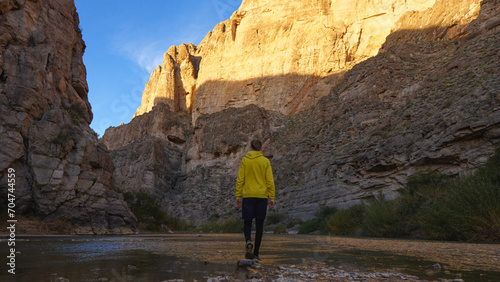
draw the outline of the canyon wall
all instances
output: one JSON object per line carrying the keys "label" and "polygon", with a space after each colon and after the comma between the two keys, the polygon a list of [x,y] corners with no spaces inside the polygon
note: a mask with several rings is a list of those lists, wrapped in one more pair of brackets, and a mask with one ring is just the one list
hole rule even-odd
{"label": "canyon wall", "polygon": [[[474,1],[438,1],[288,1],[245,1],[230,19],[217,25],[198,46],[182,45],[168,49],[163,65],[154,71],[143,94],[143,102],[131,124],[110,129],[114,140],[128,137],[135,120],[148,128],[147,118],[168,116],[171,120],[160,120],[152,123],[183,124],[184,137],[168,140],[166,152],[175,147],[175,152],[164,154],[164,161],[148,161],[148,172],[160,179],[166,171],[150,169],[175,162],[175,180],[165,186],[142,186],[155,195],[164,195],[159,200],[170,214],[199,225],[208,220],[218,220],[238,215],[233,193],[239,163],[253,138],[264,140],[264,154],[271,159],[277,187],[277,212],[285,214],[290,220],[311,218],[321,205],[346,207],[380,192],[392,199],[412,174],[424,170],[437,170],[452,176],[467,173],[486,161],[500,138],[500,94],[498,62],[499,31],[498,0]],[[135,166],[136,159],[123,157],[115,147],[112,151],[113,160],[130,171],[146,169]],[[142,139],[170,135],[173,126],[162,127],[162,133],[151,131],[141,133]],[[176,117],[170,111],[192,110],[192,125]],[[158,89],[174,89],[174,92],[163,92]],[[148,156],[154,147],[148,146]]]}
{"label": "canyon wall", "polygon": [[151,110],[157,98],[169,99],[173,110],[183,109],[192,112],[194,122],[200,115],[213,113],[231,107],[240,107],[253,104],[289,115],[308,108],[317,103],[320,98],[328,94],[344,73],[358,63],[376,55],[390,33],[397,30],[412,29],[422,29],[438,26],[445,29],[444,34],[434,37],[453,38],[463,34],[465,25],[478,15],[480,0],[454,1],[447,2],[432,0],[409,1],[393,0],[389,1],[369,0],[357,1],[301,0],[297,1],[243,1],[241,6],[230,19],[220,23],[209,33],[198,46],[188,45],[172,46],[165,55],[164,62],[152,74],[143,95],[143,101],[136,114],[138,115]]}
{"label": "canyon wall", "polygon": [[142,104],[130,124],[108,129],[101,141],[89,127],[92,117],[82,56],[85,49],[73,0],[32,1],[8,0],[0,2],[0,142],[0,196],[7,200],[8,168],[15,169],[16,212],[24,217],[39,219],[40,223],[77,233],[98,234],[135,232],[136,220],[120,193],[143,191],[154,196],[171,215],[200,225],[207,221],[240,216],[234,204],[234,190],[239,161],[249,149],[249,142],[256,137],[264,142],[264,155],[271,159],[277,188],[277,211],[290,220],[311,218],[321,205],[341,207],[352,205],[378,192],[394,198],[410,176],[421,170],[437,170],[453,176],[467,173],[485,162],[500,139],[500,19],[499,0],[450,0],[386,1],[304,0],[290,1],[246,0],[230,19],[217,25],[198,46],[184,44],[168,48],[163,64],[154,70],[144,92]]}
{"label": "canyon wall", "polygon": [[[73,1],[69,0],[28,1],[24,0],[8,0],[0,2],[0,107],[1,111],[0,122],[0,175],[1,197],[7,199],[7,172],[9,168],[15,169],[15,210],[18,216],[35,217],[49,226],[53,225],[65,230],[80,233],[100,234],[107,233],[133,233],[136,219],[121,196],[111,183],[114,168],[105,145],[97,140],[97,135],[88,127],[93,117],[87,95],[88,91],[85,68],[82,57],[85,47],[79,27],[79,21]],[[22,225],[21,219],[18,228]]]}
{"label": "canyon wall", "polygon": [[170,110],[168,104],[160,103],[155,106],[152,111],[135,118],[128,124],[117,127],[111,127],[107,129],[102,139],[109,149],[115,168],[113,177],[114,185],[124,192],[145,192],[160,200],[164,198],[170,198],[170,194],[174,193],[177,182],[183,176],[182,167],[183,151],[186,140],[185,133],[186,129],[176,113]]}
{"label": "canyon wall", "polygon": [[[347,73],[342,81],[333,88],[331,94],[323,98],[316,106],[289,119],[275,119],[285,128],[273,134],[271,150],[277,183],[281,183],[278,191],[282,199],[282,204],[278,209],[293,217],[301,218],[318,210],[318,205],[345,207],[361,201],[379,192],[390,198],[398,197],[398,190],[404,186],[409,176],[421,171],[438,171],[453,176],[468,174],[485,162],[500,141],[500,113],[499,52],[500,34],[499,1],[483,1],[481,13],[477,19],[459,32],[463,37],[445,40],[448,29],[440,27],[423,29],[398,30],[390,35],[378,55],[357,65]],[[407,20],[425,16],[415,14]]]}

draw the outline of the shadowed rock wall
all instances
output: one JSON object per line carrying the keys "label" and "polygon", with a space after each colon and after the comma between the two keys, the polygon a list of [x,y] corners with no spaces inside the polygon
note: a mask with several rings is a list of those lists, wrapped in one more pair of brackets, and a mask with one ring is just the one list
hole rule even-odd
{"label": "shadowed rock wall", "polygon": [[131,233],[135,225],[135,217],[112,184],[113,166],[106,147],[98,141],[96,135],[88,126],[93,117],[87,95],[86,71],[82,61],[82,57],[85,47],[78,25],[79,21],[73,1],[67,0],[34,1],[10,0],[1,2],[0,7],[0,115],[0,182],[2,198],[7,200],[7,169],[14,168],[16,177],[16,212],[21,215],[33,216],[49,223],[57,221],[78,233]]}

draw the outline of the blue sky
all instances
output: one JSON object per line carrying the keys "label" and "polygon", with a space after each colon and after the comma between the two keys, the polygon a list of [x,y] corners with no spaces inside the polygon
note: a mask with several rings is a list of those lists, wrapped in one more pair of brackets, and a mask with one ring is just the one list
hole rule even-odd
{"label": "blue sky", "polygon": [[76,5],[86,49],[83,59],[87,70],[87,80],[89,87],[89,98],[94,116],[91,126],[101,137],[108,126],[118,126],[121,122],[128,123],[140,104],[143,90],[153,69],[162,63],[163,55],[170,46],[185,43],[199,44],[209,31],[213,29],[217,23],[229,18],[234,11],[240,6],[242,0],[185,0],[181,1],[159,0],[113,0],[74,0]]}

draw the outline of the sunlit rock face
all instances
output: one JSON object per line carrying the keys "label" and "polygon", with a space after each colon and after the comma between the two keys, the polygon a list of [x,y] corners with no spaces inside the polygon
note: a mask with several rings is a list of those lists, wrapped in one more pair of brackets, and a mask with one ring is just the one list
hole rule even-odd
{"label": "sunlit rock face", "polygon": [[[309,219],[322,206],[347,207],[381,192],[388,198],[396,197],[408,178],[419,171],[434,170],[455,176],[469,172],[485,162],[500,139],[499,53],[499,0],[479,1],[435,1],[383,2],[329,1],[245,1],[231,19],[220,24],[197,46],[172,47],[166,55],[174,71],[170,73],[176,89],[195,89],[192,107],[193,127],[184,127],[183,142],[176,145],[179,151],[169,154],[172,144],[165,145],[161,157],[170,165],[170,158],[177,160],[175,181],[152,189],[165,209],[172,215],[200,225],[209,220],[221,220],[240,215],[234,204],[234,187],[239,164],[254,137],[264,142],[264,155],[270,158],[275,178],[278,205],[275,210],[291,219]],[[114,140],[132,140],[138,130],[152,136],[169,136],[177,117],[171,113],[160,114],[168,108],[160,106],[146,114],[138,115],[133,121],[154,120],[141,126],[133,125],[113,130]],[[136,163],[133,154],[123,152],[124,156],[115,155],[121,164],[127,164],[135,171],[152,171],[156,175],[169,175],[165,172],[151,170],[153,162]],[[150,96],[145,92],[146,99],[151,105],[165,103],[181,109],[183,99]],[[181,72],[181,64],[188,70],[191,62],[195,71],[194,80],[189,80],[189,71]],[[163,123],[168,124],[159,135],[152,129]],[[167,67],[160,67],[151,77],[159,77]],[[145,89],[159,89],[155,79]],[[377,24],[389,29],[372,29]],[[135,144],[128,152],[141,145]]]}
{"label": "sunlit rock face", "polygon": [[441,39],[452,38],[465,34],[464,26],[478,15],[480,0],[454,1],[442,1],[430,0],[408,1],[395,0],[387,1],[369,0],[359,1],[299,0],[295,1],[244,1],[231,18],[217,25],[198,46],[186,45],[171,47],[165,55],[164,63],[153,72],[144,92],[142,104],[135,115],[149,111],[156,101],[167,100],[172,109],[192,111],[193,121],[200,115],[212,113],[231,107],[240,107],[253,104],[288,115],[311,107],[322,97],[328,94],[344,73],[358,63],[376,55],[390,33],[398,30],[421,29],[438,26],[446,29]]}
{"label": "sunlit rock face", "polygon": [[79,233],[101,234],[106,233],[132,233],[135,223],[135,217],[112,184],[113,165],[104,145],[97,140],[97,135],[88,127],[93,117],[87,96],[88,89],[82,57],[85,47],[79,27],[79,21],[73,1],[14,1],[0,2],[0,133],[0,175],[1,197],[6,200],[8,168],[14,168],[16,183],[16,213],[44,220],[46,224],[58,223],[62,229]]}
{"label": "sunlit rock face", "polygon": [[200,57],[195,55],[196,47],[192,44],[183,44],[179,46],[171,46],[164,55],[164,60],[162,65],[157,67],[152,73],[143,93],[141,104],[134,116],[136,116],[151,111],[154,106],[159,103],[167,104],[174,111],[187,111],[191,113],[194,96],[196,89],[196,80],[200,61]]}

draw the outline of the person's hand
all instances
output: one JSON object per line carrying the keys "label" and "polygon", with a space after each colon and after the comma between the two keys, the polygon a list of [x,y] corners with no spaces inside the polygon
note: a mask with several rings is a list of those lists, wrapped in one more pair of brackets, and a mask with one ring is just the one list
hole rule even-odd
{"label": "person's hand", "polygon": [[236,206],[240,208],[242,207],[242,199],[237,199],[236,202]]}
{"label": "person's hand", "polygon": [[272,199],[269,203],[269,207],[270,209],[274,208],[275,204],[275,201],[273,200]]}

